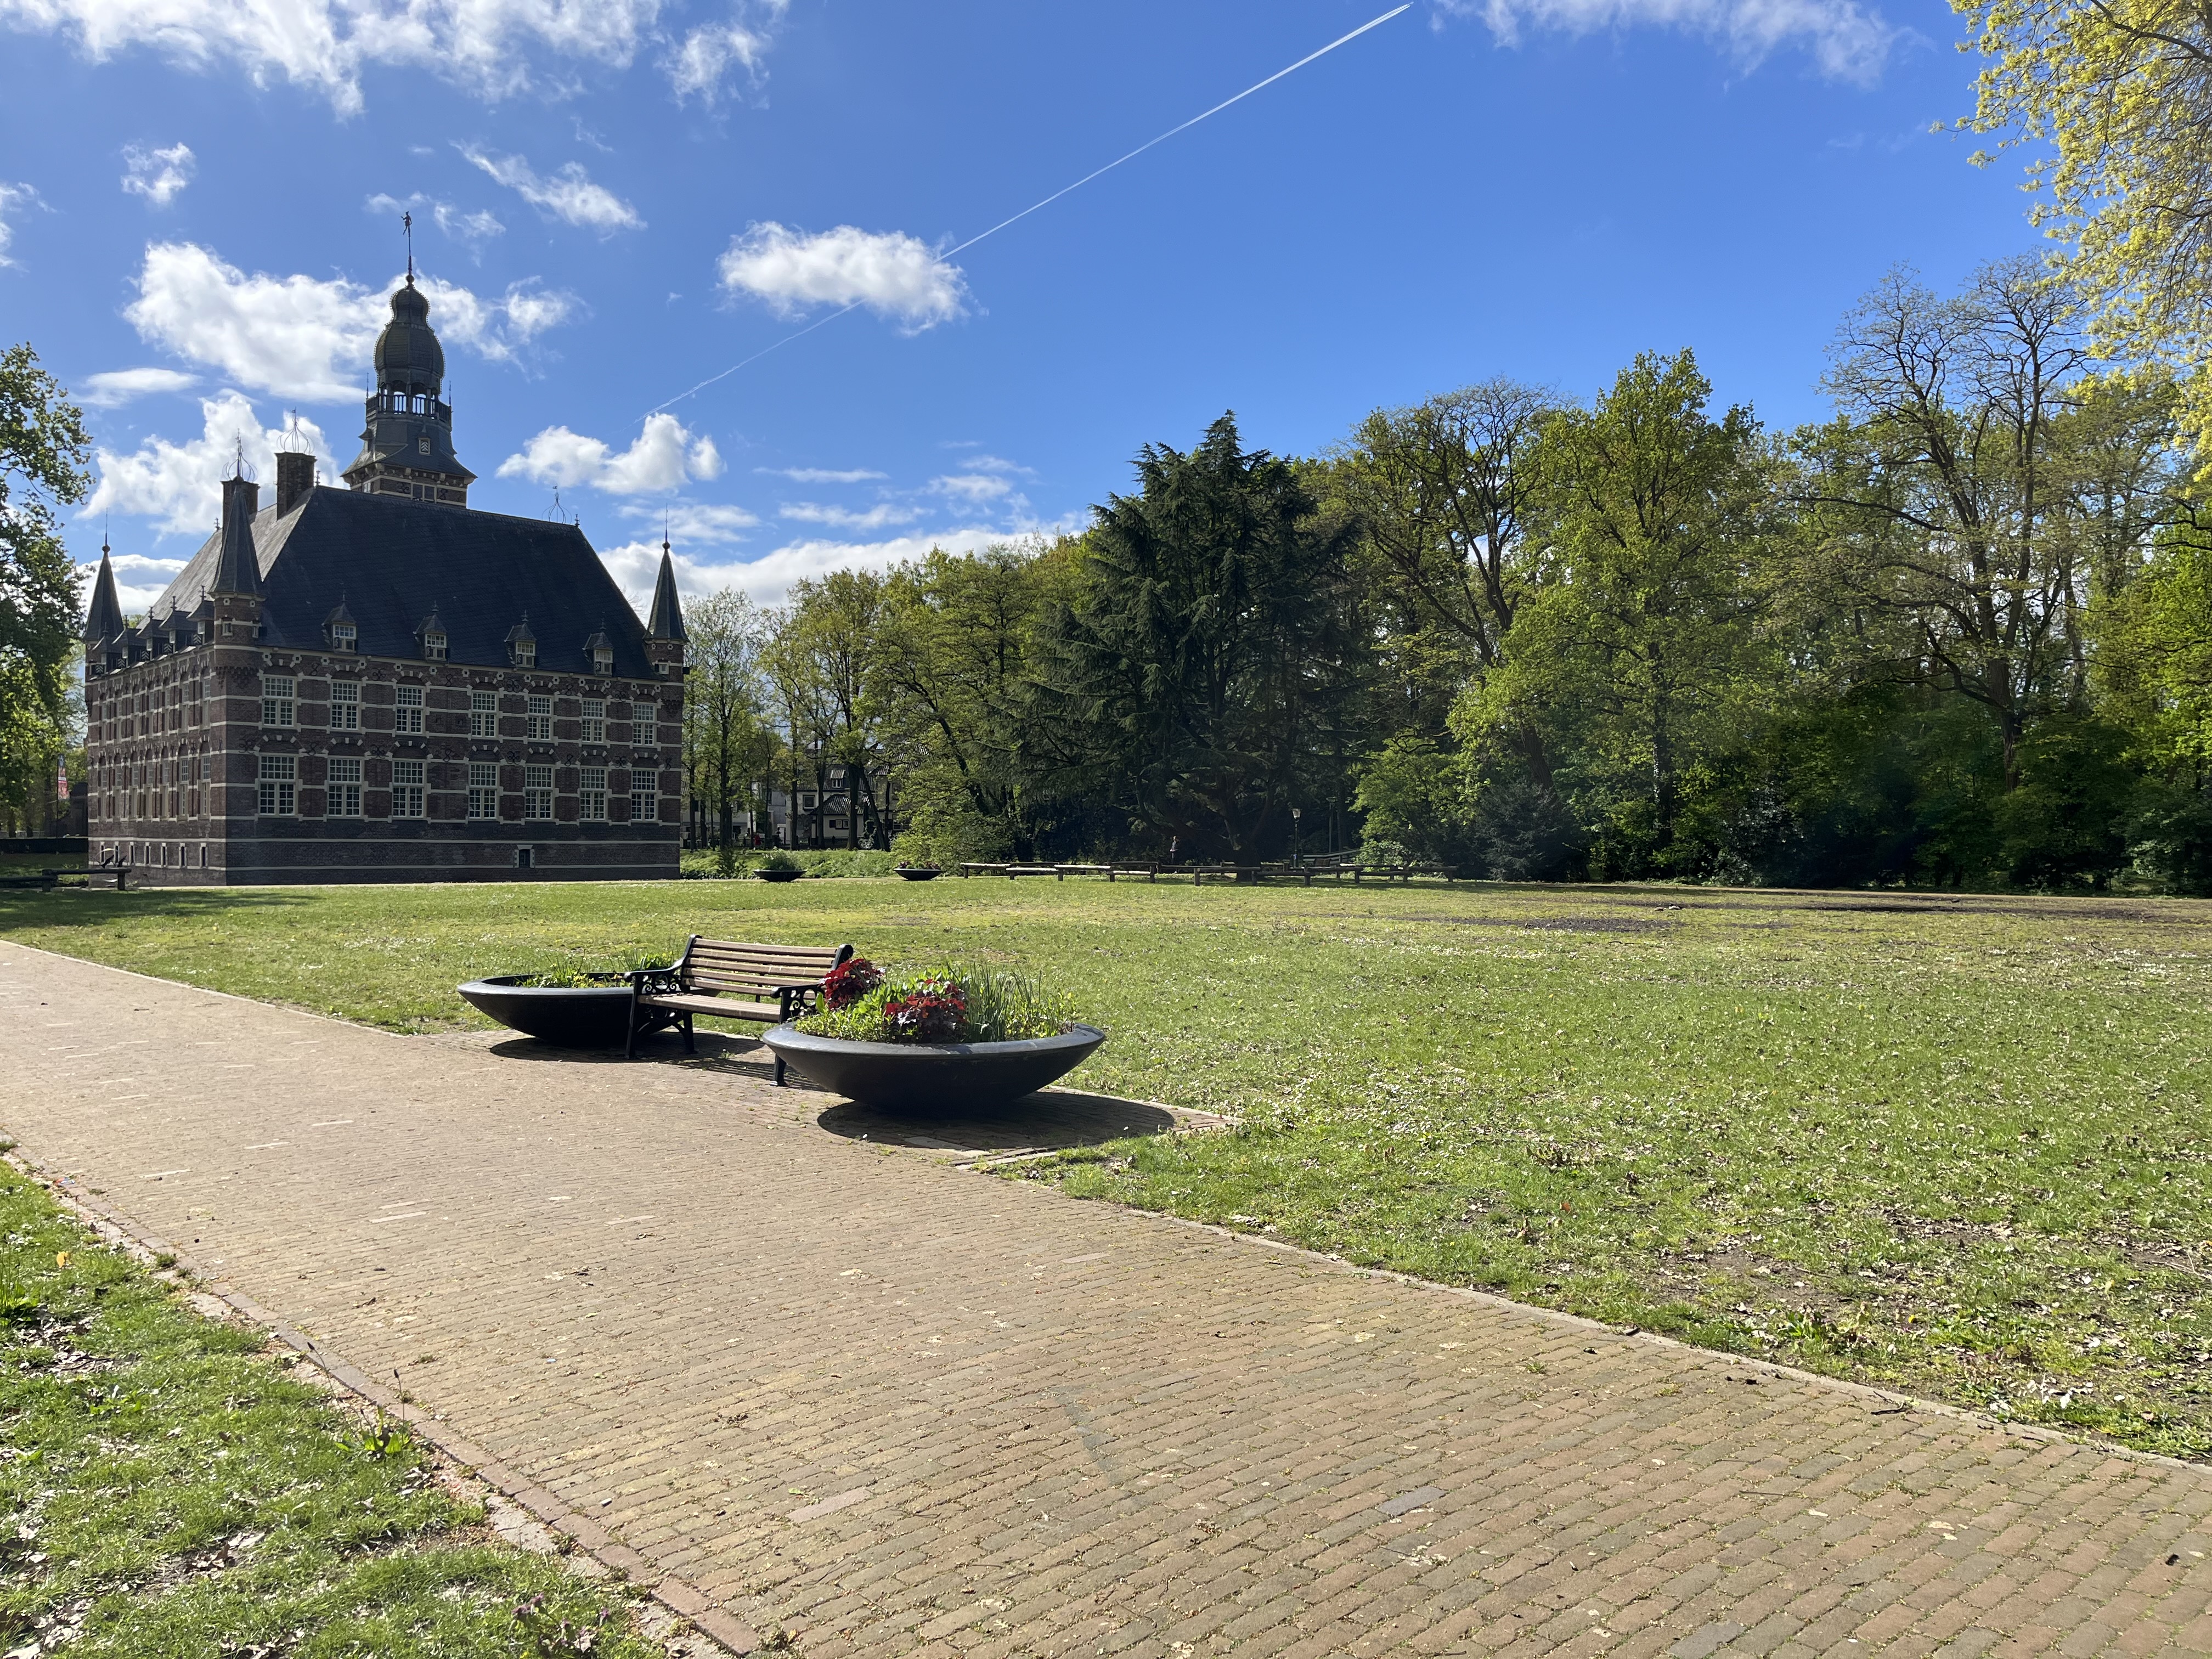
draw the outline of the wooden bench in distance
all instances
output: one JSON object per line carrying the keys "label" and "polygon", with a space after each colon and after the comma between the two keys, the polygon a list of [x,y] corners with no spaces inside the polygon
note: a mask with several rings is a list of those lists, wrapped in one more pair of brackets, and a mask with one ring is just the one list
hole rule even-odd
{"label": "wooden bench in distance", "polygon": [[[712,940],[690,935],[682,958],[669,968],[632,971],[629,975],[633,996],[624,1057],[633,1059],[636,1037],[680,1024],[687,1053],[696,1052],[692,1020],[698,1016],[783,1024],[804,1012],[830,971],[854,956],[854,946],[804,947]],[[784,1085],[785,1063],[777,1059],[775,1084]]]}

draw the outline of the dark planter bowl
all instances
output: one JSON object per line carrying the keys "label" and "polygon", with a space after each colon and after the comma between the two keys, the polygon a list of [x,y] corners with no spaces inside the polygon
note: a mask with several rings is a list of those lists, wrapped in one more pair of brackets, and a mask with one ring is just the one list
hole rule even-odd
{"label": "dark planter bowl", "polygon": [[769,1029],[763,1040],[781,1059],[816,1085],[880,1109],[922,1113],[984,1109],[1008,1103],[1053,1082],[1089,1057],[1107,1039],[1105,1031],[1080,1024],[1066,1033],[1046,1038],[981,1044],[915,1044],[861,1042],[812,1036],[786,1024]]}
{"label": "dark planter bowl", "polygon": [[518,982],[529,975],[495,977],[465,983],[459,988],[459,994],[474,1007],[505,1026],[558,1046],[582,1048],[619,1048],[625,1042],[632,1000],[628,981],[619,975],[594,975],[607,983],[583,988],[529,987]]}
{"label": "dark planter bowl", "polygon": [[940,868],[934,866],[897,866],[896,872],[901,878],[911,881],[928,881],[935,878],[942,872]]}
{"label": "dark planter bowl", "polygon": [[793,881],[802,878],[806,872],[802,869],[756,869],[753,873],[757,878],[775,883],[781,883]]}

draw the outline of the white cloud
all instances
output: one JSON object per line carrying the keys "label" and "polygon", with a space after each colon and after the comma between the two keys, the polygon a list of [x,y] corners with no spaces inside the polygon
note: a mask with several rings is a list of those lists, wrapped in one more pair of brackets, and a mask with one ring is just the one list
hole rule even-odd
{"label": "white cloud", "polygon": [[[377,289],[337,278],[246,274],[196,243],[149,244],[138,280],[139,295],[124,312],[145,340],[213,369],[241,387],[310,402],[341,402],[361,397],[375,336],[389,318],[388,296],[399,280]],[[420,276],[418,284],[431,302],[430,321],[442,340],[494,360],[507,360],[540,333],[574,315],[577,303],[571,295],[538,289],[532,280],[511,285],[502,298],[491,299],[434,278]]]}
{"label": "white cloud", "polygon": [[125,192],[143,195],[158,207],[165,207],[191,183],[196,170],[196,158],[188,146],[181,142],[169,148],[149,150],[134,144],[126,146],[123,152],[126,170],[120,182]]}
{"label": "white cloud", "polygon": [[733,64],[742,68],[756,82],[769,44],[765,35],[733,22],[695,27],[668,53],[663,65],[679,103],[695,94],[711,106],[719,97],[723,77]]}
{"label": "white cloud", "polygon": [[820,524],[844,529],[866,531],[910,522],[921,516],[921,509],[885,503],[861,511],[809,502],[782,503],[778,511],[781,517],[796,521]]}
{"label": "white cloud", "polygon": [[623,517],[635,520],[661,520],[669,536],[678,543],[728,544],[745,539],[740,532],[761,523],[757,515],[738,506],[684,502],[676,502],[665,507],[655,504],[628,504],[619,509]]}
{"label": "white cloud", "polygon": [[[229,471],[241,443],[246,461],[266,483],[273,478],[273,454],[288,435],[284,428],[264,428],[248,398],[230,391],[201,400],[204,423],[201,435],[179,444],[155,435],[126,455],[100,447],[94,452],[99,483],[81,517],[88,519],[105,512],[160,519],[161,532],[203,536],[212,528],[220,515],[220,481]],[[303,417],[295,429],[321,459],[324,481],[335,481],[337,469],[320,427]]]}
{"label": "white cloud", "polygon": [[8,251],[13,234],[13,228],[9,222],[9,216],[20,206],[44,204],[36,190],[27,185],[0,183],[0,267],[11,266],[20,263],[9,256]]}
{"label": "white cloud", "polygon": [[514,95],[544,82],[556,88],[571,78],[565,68],[549,77],[539,67],[540,56],[621,70],[631,64],[641,48],[663,37],[658,27],[664,0],[0,0],[0,21],[21,30],[70,35],[86,56],[97,62],[137,47],[150,50],[189,70],[234,64],[259,86],[281,79],[311,88],[349,115],[362,109],[362,72],[375,65],[423,68],[490,99]]}
{"label": "white cloud", "polygon": [[[762,604],[781,604],[797,580],[819,578],[838,568],[884,570],[900,562],[921,559],[933,548],[957,554],[1026,538],[1036,532],[963,526],[939,534],[902,536],[872,544],[814,539],[793,542],[751,561],[709,562],[688,556],[679,546],[673,558],[680,591],[690,598],[734,587]],[[648,610],[661,551],[654,538],[601,550],[601,558],[641,616]]]}
{"label": "white cloud", "polygon": [[956,497],[971,503],[979,504],[1009,495],[1013,487],[1004,477],[981,473],[943,476],[933,480],[929,487],[933,492]]}
{"label": "white cloud", "polygon": [[1784,45],[1802,44],[1829,77],[1869,84],[1880,78],[1890,49],[1901,33],[1877,12],[1863,9],[1856,0],[1438,0],[1443,11],[1481,18],[1501,45],[1516,46],[1524,30],[1553,31],[1576,35],[1644,26],[1679,28],[1723,40],[1744,67],[1753,67]]}
{"label": "white cloud", "polygon": [[633,494],[674,489],[690,479],[710,479],[719,475],[723,465],[710,436],[693,437],[672,414],[659,413],[647,416],[639,437],[626,452],[616,453],[607,442],[556,425],[543,429],[520,453],[508,458],[497,469],[501,477],[521,477],[565,488],[586,483],[608,494]]}
{"label": "white cloud", "polygon": [[848,225],[809,235],[774,222],[759,222],[735,238],[718,262],[719,280],[726,290],[761,299],[780,315],[794,315],[814,305],[865,306],[882,316],[896,319],[908,332],[916,332],[962,315],[966,290],[962,272],[916,238],[899,233],[867,233]]}
{"label": "white cloud", "polygon": [[472,247],[504,232],[505,225],[489,210],[465,211],[449,204],[439,202],[433,205],[434,218],[441,231],[452,238]]}
{"label": "white cloud", "polygon": [[813,483],[850,483],[885,479],[888,475],[880,471],[865,469],[838,470],[814,468],[793,468],[775,469],[760,467],[754,470],[763,475],[781,477],[794,482]]}
{"label": "white cloud", "polygon": [[186,390],[197,383],[194,376],[173,369],[148,367],[97,373],[86,377],[77,401],[88,406],[104,408],[118,406],[142,396]]}
{"label": "white cloud", "polygon": [[603,186],[592,182],[580,162],[568,161],[550,177],[539,175],[523,155],[499,156],[466,146],[457,146],[465,158],[500,184],[515,191],[526,202],[570,224],[610,234],[617,230],[642,228],[645,223],[634,207]]}

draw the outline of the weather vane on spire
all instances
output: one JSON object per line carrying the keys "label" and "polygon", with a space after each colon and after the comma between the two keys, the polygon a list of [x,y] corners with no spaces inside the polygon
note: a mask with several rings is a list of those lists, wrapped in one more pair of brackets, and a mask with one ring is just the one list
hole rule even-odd
{"label": "weather vane on spire", "polygon": [[411,244],[411,210],[404,210],[403,215],[403,228],[406,248],[406,282],[409,286],[413,286],[415,276],[412,260]]}

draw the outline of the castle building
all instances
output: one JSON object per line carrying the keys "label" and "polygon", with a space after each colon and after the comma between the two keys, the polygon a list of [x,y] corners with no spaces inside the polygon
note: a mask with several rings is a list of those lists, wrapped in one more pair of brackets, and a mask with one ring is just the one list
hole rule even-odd
{"label": "castle building", "polygon": [[362,453],[343,471],[344,489],[318,484],[313,454],[277,453],[273,502],[244,471],[223,481],[221,525],[135,627],[125,622],[105,547],[85,624],[90,861],[127,866],[134,885],[675,877],[683,817],[681,750],[684,633],[669,549],[665,544],[649,620],[641,624],[578,526],[469,508],[470,472],[454,455],[441,350],[410,275],[377,342]]}

